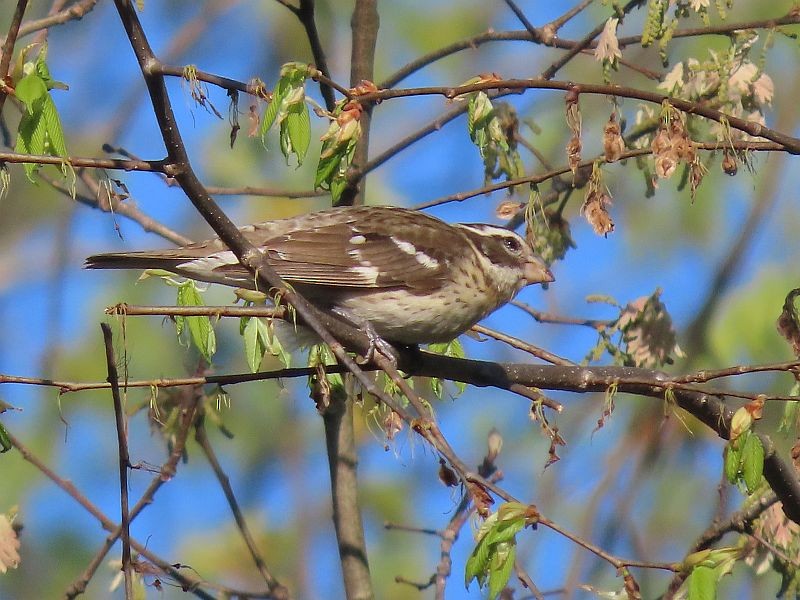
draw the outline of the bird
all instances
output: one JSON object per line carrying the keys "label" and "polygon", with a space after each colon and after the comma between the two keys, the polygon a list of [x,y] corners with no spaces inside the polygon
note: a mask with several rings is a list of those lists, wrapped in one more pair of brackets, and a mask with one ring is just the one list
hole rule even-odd
{"label": "bird", "polygon": [[[262,253],[281,278],[320,310],[327,311],[384,340],[410,346],[451,341],[515,297],[522,288],[531,284],[544,284],[554,281],[553,275],[525,238],[501,226],[482,223],[449,223],[417,210],[388,206],[346,206],[244,226],[239,230]],[[258,291],[258,281],[221,239],[215,238],[171,249],[100,254],[88,257],[84,266],[90,269],[161,269],[189,279]]]}

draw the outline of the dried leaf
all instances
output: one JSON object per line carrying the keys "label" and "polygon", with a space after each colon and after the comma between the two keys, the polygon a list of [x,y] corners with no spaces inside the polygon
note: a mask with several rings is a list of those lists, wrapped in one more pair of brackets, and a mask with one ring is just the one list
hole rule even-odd
{"label": "dried leaf", "polygon": [[611,204],[611,197],[607,194],[590,191],[587,196],[581,208],[581,212],[593,228],[596,234],[606,236],[614,230],[614,224],[606,207]]}
{"label": "dried leaf", "polygon": [[612,113],[608,121],[604,127],[603,143],[605,160],[608,162],[613,162],[617,161],[625,150],[625,143],[621,133],[621,127],[619,123],[616,119],[616,113]]}
{"label": "dried leaf", "polygon": [[20,547],[20,542],[9,518],[5,515],[0,515],[0,573],[6,573],[9,567],[16,569],[20,562],[20,557],[18,551]]}
{"label": "dried leaf", "polygon": [[455,487],[458,483],[458,478],[455,473],[446,463],[443,458],[439,460],[439,469],[438,476],[440,480],[445,486],[450,487]]}
{"label": "dried leaf", "polygon": [[778,331],[790,344],[795,355],[800,358],[800,325],[796,308],[794,303],[795,299],[800,293],[800,288],[795,288],[787,294],[783,307],[783,310],[777,321],[777,327]]}
{"label": "dried leaf", "polygon": [[473,481],[468,481],[467,486],[469,495],[475,505],[477,513],[481,516],[485,518],[489,513],[490,508],[494,501],[486,489],[481,485]]}
{"label": "dried leaf", "polygon": [[661,290],[657,289],[652,296],[639,298],[626,306],[623,310],[617,323],[617,327],[623,333],[623,342],[626,346],[631,361],[634,366],[653,368],[672,363],[671,355],[684,356],[677,342],[675,333],[670,316],[664,304],[660,300]]}

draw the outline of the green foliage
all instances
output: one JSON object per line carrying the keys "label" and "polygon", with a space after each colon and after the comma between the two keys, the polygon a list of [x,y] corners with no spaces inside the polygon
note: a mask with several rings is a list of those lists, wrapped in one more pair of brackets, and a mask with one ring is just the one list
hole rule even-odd
{"label": "green foliage", "polygon": [[246,360],[251,372],[257,372],[266,353],[278,358],[284,366],[289,367],[291,360],[291,355],[286,351],[272,328],[272,321],[257,317],[242,317],[240,321],[240,334],[243,338]]}
{"label": "green foliage", "polygon": [[[335,356],[330,348],[324,344],[316,344],[309,349],[308,364],[309,367],[313,367],[331,365],[337,362]],[[332,387],[344,390],[344,379],[341,373],[326,373],[325,377]]]}
{"label": "green foliage", "polygon": [[649,46],[662,35],[666,13],[669,6],[669,0],[650,0],[648,3],[648,8],[646,20],[642,33],[641,43],[644,48]]}
{"label": "green foliage", "polygon": [[0,453],[4,453],[10,450],[12,447],[11,441],[8,435],[8,433],[1,421],[0,424]]}
{"label": "green foliage", "polygon": [[465,566],[465,584],[468,588],[472,580],[477,580],[480,587],[487,587],[489,599],[495,599],[505,587],[509,580],[513,569],[516,556],[516,536],[524,527],[535,525],[539,514],[532,507],[516,502],[508,502],[499,507],[498,511],[489,516],[482,525],[477,535],[477,543]]}
{"label": "green foliage", "polygon": [[3,200],[8,194],[10,190],[10,182],[11,184],[10,172],[6,163],[2,163],[0,166],[0,200]]}
{"label": "green foliage", "polygon": [[742,556],[742,549],[734,547],[724,547],[716,549],[706,549],[691,554],[685,558],[682,567],[683,572],[689,571],[689,575],[684,585],[686,589],[688,600],[714,600],[717,596],[717,588],[719,580],[725,575],[730,573],[735,563]]}
{"label": "green foliage", "polygon": [[702,566],[697,566],[690,574],[688,578],[688,600],[714,600],[717,596],[717,578],[714,570],[708,567]]}
{"label": "green foliage", "polygon": [[538,188],[532,185],[529,200],[526,209],[527,238],[531,241],[535,252],[550,266],[556,261],[564,259],[568,250],[573,249],[577,247],[571,235],[571,230],[568,220],[564,219],[560,211],[548,209],[539,211],[536,207],[540,203]]}
{"label": "green foliage", "polygon": [[274,89],[270,103],[266,106],[261,125],[262,142],[275,122],[279,123],[279,134],[280,148],[288,163],[289,157],[294,154],[298,162],[298,166],[302,164],[308,150],[310,142],[310,115],[306,102],[304,85],[309,73],[308,65],[296,62],[283,64],[280,74],[280,78]]}
{"label": "green foliage", "polygon": [[[180,337],[184,330],[188,329],[191,341],[206,361],[210,362],[216,350],[216,338],[209,316],[175,316],[177,335]],[[194,307],[205,306],[194,281],[188,280],[177,285],[177,305]]]}
{"label": "green foliage", "polygon": [[345,100],[338,104],[328,130],[321,138],[323,142],[315,179],[314,187],[330,191],[334,204],[338,201],[347,185],[347,171],[352,162],[357,144],[362,134],[360,119],[362,108],[360,104],[349,103]]}
{"label": "green foliage", "polygon": [[[427,347],[431,352],[443,355],[443,356],[457,358],[465,358],[466,354],[462,345],[458,339],[448,342],[431,344]],[[431,378],[430,381],[431,388],[437,399],[442,399],[444,390],[444,384],[442,380],[438,378]],[[458,394],[462,394],[466,389],[466,383],[455,381],[454,383],[457,389]]]}
{"label": "green foliage", "polygon": [[[485,92],[480,91],[469,95],[467,117],[467,124],[470,138],[479,150],[484,162],[484,177],[486,181],[497,179],[504,175],[508,179],[514,179],[524,175],[524,166],[517,150],[516,136],[518,132],[519,122],[514,108],[507,103],[501,102],[495,107]],[[467,84],[482,80],[482,78],[476,78],[467,82]]]}
{"label": "green foliage", "polygon": [[765,451],[760,439],[754,432],[749,430],[729,442],[724,449],[724,472],[727,479],[731,484],[743,484],[748,494],[753,494],[760,486],[763,474]]}
{"label": "green foliage", "polygon": [[[15,151],[26,154],[58,156],[65,159],[61,167],[62,174],[66,177],[70,174],[75,177],[73,169],[66,161],[68,155],[62,126],[56,107],[48,90],[64,86],[51,78],[46,62],[47,47],[43,45],[35,62],[25,62],[19,72],[19,78],[14,81],[16,96],[26,108],[19,123]],[[28,178],[32,183],[36,183],[36,174],[40,165],[32,163],[24,163],[24,169]],[[22,61],[31,47],[27,47],[20,54]]]}

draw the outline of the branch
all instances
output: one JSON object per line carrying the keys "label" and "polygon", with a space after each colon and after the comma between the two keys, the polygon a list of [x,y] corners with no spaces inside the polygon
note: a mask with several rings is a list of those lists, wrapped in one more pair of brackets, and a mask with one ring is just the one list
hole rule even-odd
{"label": "branch", "polygon": [[[581,40],[574,44],[572,46],[567,53],[552,64],[541,74],[541,78],[545,80],[552,79],[559,70],[593,42],[596,37],[601,34],[605,26],[606,21],[605,19],[599,24]],[[646,2],[643,0],[629,0],[629,2],[616,11],[619,14],[625,15]]]}
{"label": "branch", "polygon": [[[161,486],[174,477],[178,462],[183,455],[188,432],[195,419],[201,397],[193,388],[185,395],[182,405],[179,420],[179,424],[170,455],[130,513],[129,517],[130,523],[139,515],[144,508],[152,504],[154,496]],[[106,527],[106,523],[90,510],[91,513],[103,523],[104,528],[111,532],[82,575],[68,587],[67,598],[73,598],[83,593],[87,585],[111,548],[122,533],[122,526]],[[143,553],[135,545],[137,552]]]}
{"label": "branch", "polygon": [[60,166],[66,163],[76,168],[85,167],[115,170],[156,172],[172,176],[172,168],[162,160],[158,161],[110,159],[75,157],[63,157],[48,155],[21,154],[12,152],[0,152],[0,161],[11,163],[23,163],[46,164]]}
{"label": "branch", "polygon": [[2,45],[2,54],[0,54],[0,115],[9,92],[6,82],[8,76],[14,48],[22,21],[23,16],[27,6],[27,0],[18,0],[9,27],[9,31]]}
{"label": "branch", "polygon": [[491,329],[480,325],[474,325],[471,330],[481,335],[482,334],[507,344],[512,347],[522,350],[536,357],[546,361],[552,364],[565,365],[574,365],[573,362],[542,349],[512,336]]}
{"label": "branch", "polygon": [[[764,511],[778,501],[776,494],[766,494],[739,511],[736,512],[723,521],[715,521],[704,531],[687,551],[687,555],[709,548],[723,537],[728,532],[738,532],[743,533],[747,531],[754,520],[760,516]],[[663,597],[665,599],[672,598],[687,577],[689,573],[679,572],[673,576]]]}
{"label": "branch", "polygon": [[57,25],[61,25],[73,20],[80,20],[95,7],[98,0],[81,0],[60,11],[43,18],[24,22],[21,26],[19,32],[19,37],[27,36],[38,31],[52,27]]}
{"label": "branch", "polygon": [[203,418],[197,420],[195,427],[195,439],[201,448],[213,470],[222,489],[243,539],[258,570],[267,585],[270,592],[276,600],[283,600],[289,597],[288,590],[270,573],[245,520],[237,501],[228,477],[220,464],[208,437]]}
{"label": "branch", "polygon": [[171,229],[159,221],[151,217],[139,209],[135,202],[127,202],[121,199],[118,195],[99,186],[94,178],[90,176],[82,169],[77,175],[90,189],[95,194],[95,198],[82,193],[75,193],[61,181],[42,173],[38,175],[54,189],[74,200],[91,208],[113,214],[119,214],[138,224],[144,232],[153,233],[177,245],[185,245],[191,243],[190,239]]}
{"label": "branch", "polygon": [[[300,0],[300,4],[299,8],[295,13],[303,26],[310,44],[315,65],[325,76],[326,78],[330,78],[330,71],[328,66],[326,56],[319,35],[315,20],[315,5],[314,0]],[[320,90],[325,101],[326,107],[329,112],[333,111],[335,107],[335,100],[331,86],[324,82],[320,82]]]}
{"label": "branch", "polygon": [[118,445],[120,486],[122,558],[122,569],[124,573],[125,600],[133,600],[133,586],[130,535],[130,519],[128,501],[128,487],[127,476],[130,463],[127,441],[127,424],[119,389],[119,380],[114,352],[111,328],[107,323],[102,323],[101,327],[103,335],[108,373],[108,381],[111,387],[114,409]]}
{"label": "branch", "polygon": [[[12,445],[18,450],[22,458],[33,466],[58,487],[66,493],[98,521],[105,530],[110,532],[118,530],[119,526],[110,519],[94,504],[70,481],[59,476],[12,434],[7,432]],[[216,596],[211,595],[200,587],[204,586],[216,589],[230,597],[237,596],[244,598],[268,598],[269,596],[259,593],[253,593],[222,587],[203,581],[197,577],[184,575],[180,569],[181,565],[174,565],[154,554],[143,544],[132,538],[131,545],[139,554],[171,576],[187,591],[204,600],[215,600]],[[73,598],[85,592],[87,580],[73,583],[66,591],[66,598]],[[77,587],[82,584],[82,589]]]}
{"label": "branch", "polygon": [[[567,165],[542,174],[525,176],[496,183],[442,197],[415,205],[414,209],[421,210],[452,202],[461,202],[479,196],[525,184],[532,184],[537,185],[571,172],[571,168]],[[783,151],[787,149],[784,145],[770,142],[731,141],[724,144],[717,142],[707,142],[695,143],[695,147],[699,150],[715,151],[725,148],[753,151]],[[627,150],[621,154],[617,162],[641,156],[652,154],[651,148]],[[589,169],[596,163],[609,164],[603,155],[599,155],[593,158],[581,161],[577,166],[575,170]],[[560,196],[555,193],[549,203],[545,201],[545,205],[558,201]]]}
{"label": "branch", "polygon": [[755,137],[761,137],[781,144],[785,150],[793,154],[800,154],[800,139],[785,134],[752,121],[733,116],[695,102],[662,94],[614,84],[595,84],[543,79],[508,79],[487,81],[455,87],[439,86],[385,90],[369,93],[358,97],[359,101],[366,104],[399,97],[434,95],[442,95],[451,100],[476,91],[498,90],[506,93],[521,92],[528,89],[545,89],[567,91],[576,94],[588,94],[632,98],[660,105],[666,102],[677,109],[728,125]]}

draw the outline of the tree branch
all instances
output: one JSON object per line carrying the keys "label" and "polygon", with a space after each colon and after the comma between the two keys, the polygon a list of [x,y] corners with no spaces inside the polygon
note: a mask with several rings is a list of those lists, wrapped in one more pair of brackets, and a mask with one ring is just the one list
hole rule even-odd
{"label": "tree branch", "polygon": [[108,381],[111,387],[116,425],[119,459],[121,522],[120,526],[122,546],[122,569],[124,573],[125,600],[133,600],[133,577],[131,555],[130,530],[130,519],[128,501],[128,487],[127,476],[130,463],[127,440],[127,423],[119,388],[119,380],[114,352],[111,328],[107,323],[100,323],[103,335],[108,373]]}

